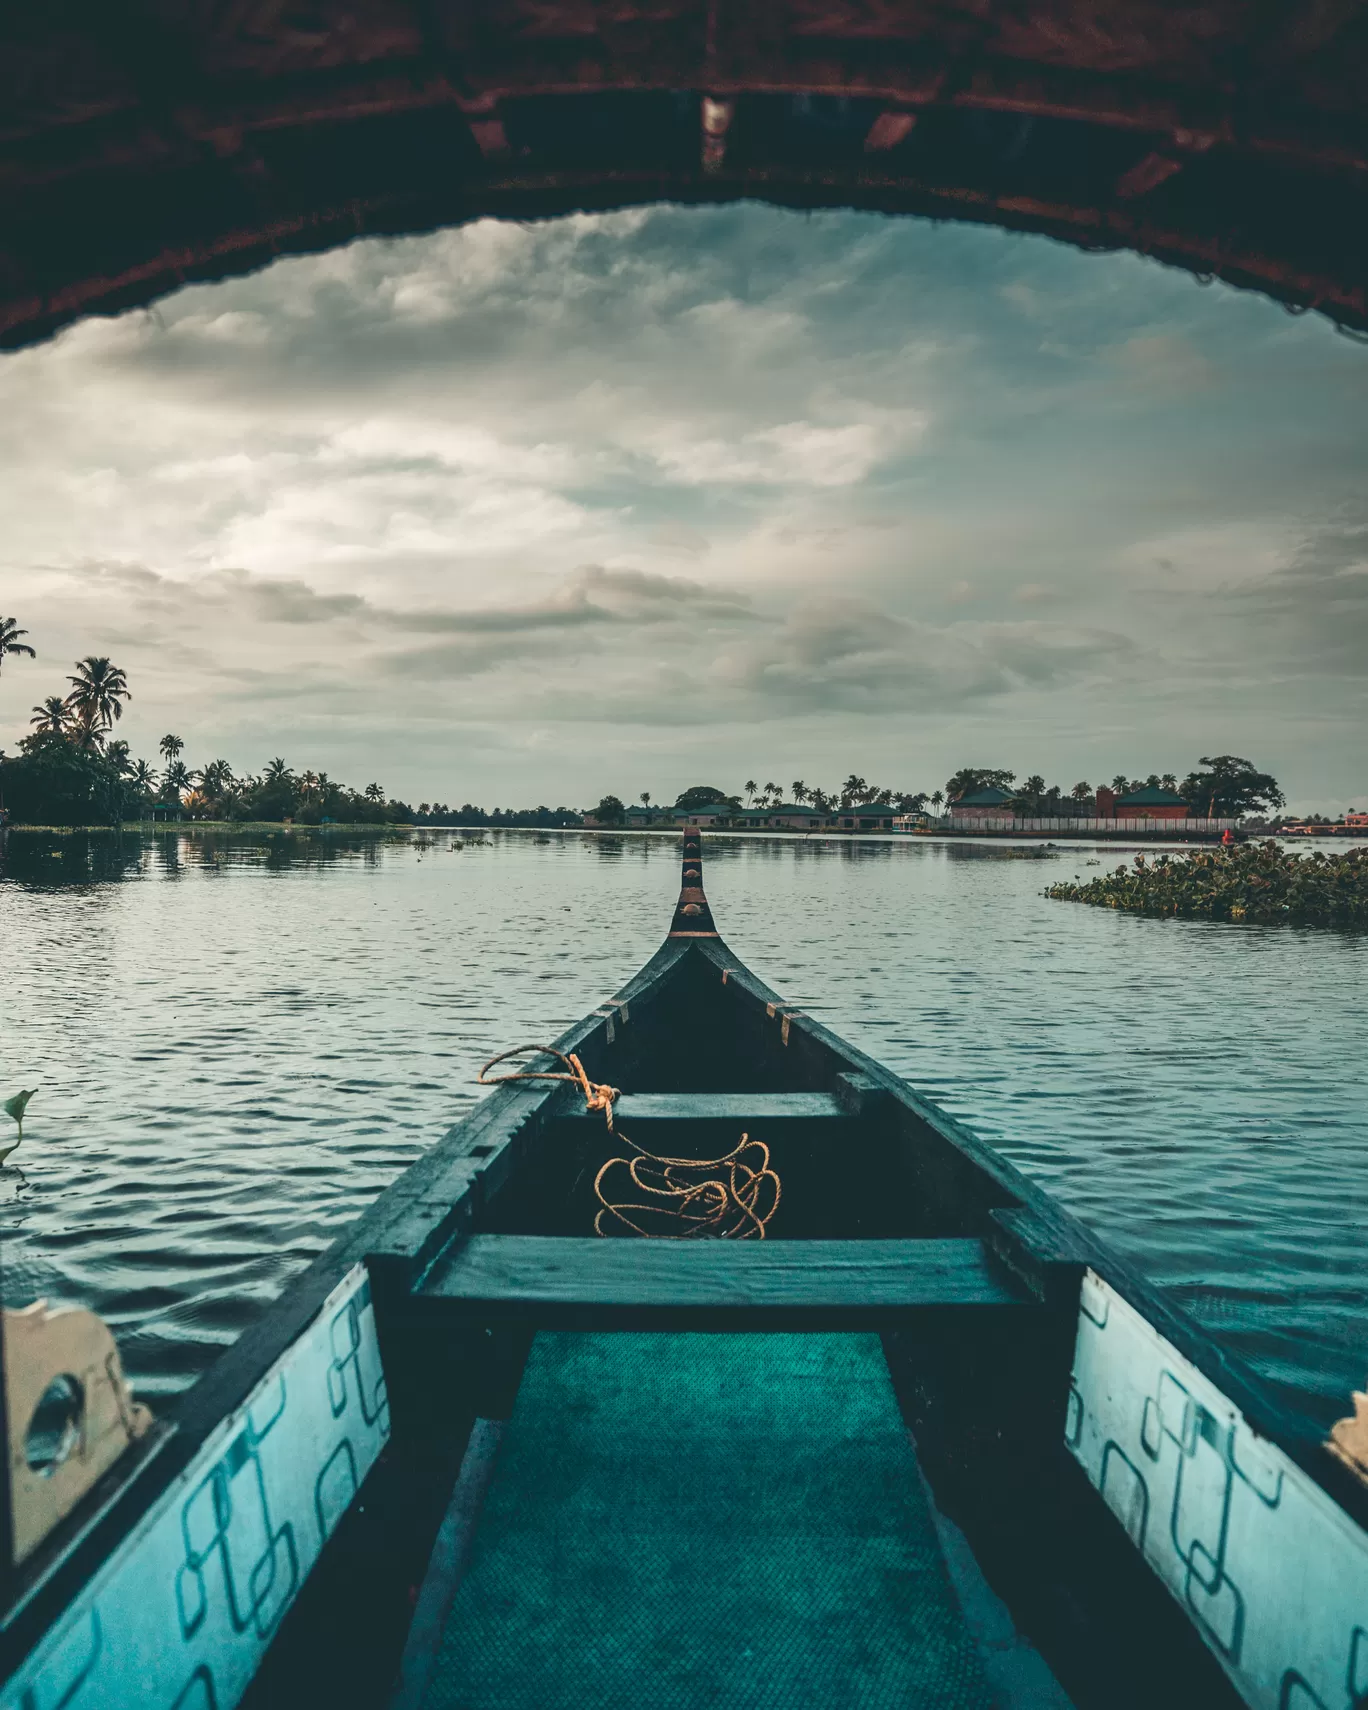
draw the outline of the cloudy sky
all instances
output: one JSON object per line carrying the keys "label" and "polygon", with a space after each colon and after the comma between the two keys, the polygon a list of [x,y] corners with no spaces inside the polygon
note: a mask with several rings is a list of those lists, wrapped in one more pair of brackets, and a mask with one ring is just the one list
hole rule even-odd
{"label": "cloudy sky", "polygon": [[417,801],[584,805],[606,790],[669,799],[688,783],[800,778],[829,788],[851,770],[902,789],[935,788],[960,764],[1002,765],[1062,783],[1189,768],[1203,752],[1235,751],[1278,774],[1297,808],[1368,803],[1368,353],[1320,322],[1128,256],[1098,257],[998,231],[750,208],[654,210],[528,226],[487,224],[423,239],[365,243],[168,299],[154,312],[83,323],[43,347],[0,360],[0,609],[28,628],[40,658],[8,661],[0,678],[0,744],[11,747],[79,654],[111,654],[134,688],[122,733],[149,758],[165,730],[185,736],[188,759],[257,770],[272,754]]}

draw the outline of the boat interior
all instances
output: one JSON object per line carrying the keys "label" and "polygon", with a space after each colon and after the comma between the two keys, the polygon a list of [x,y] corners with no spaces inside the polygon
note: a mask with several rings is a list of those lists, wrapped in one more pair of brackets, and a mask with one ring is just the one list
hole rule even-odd
{"label": "boat interior", "polygon": [[[688,840],[678,929],[638,977],[556,1048],[576,1054],[591,1087],[612,1086],[612,1127],[571,1079],[509,1082],[503,1096],[524,1102],[505,1130],[493,1108],[465,1125],[465,1155],[482,1173],[458,1226],[436,1228],[415,1257],[411,1229],[369,1256],[397,1430],[433,1442],[456,1491],[421,1580],[402,1653],[395,1707],[615,1704],[1236,1704],[1240,1700],[1189,1624],[1145,1569],[1062,1447],[1085,1238],[993,1152],[760,983],[712,932],[691,932],[687,897],[702,894],[700,844]],[[763,1146],[782,1189],[760,1240],[640,1239],[603,1214],[595,1184],[613,1159],[722,1160],[743,1141]],[[284,1703],[300,1685],[282,1642],[248,1703]],[[502,1070],[564,1073],[556,1059],[527,1055]],[[305,1641],[297,1665],[316,1678],[317,1645]]]}

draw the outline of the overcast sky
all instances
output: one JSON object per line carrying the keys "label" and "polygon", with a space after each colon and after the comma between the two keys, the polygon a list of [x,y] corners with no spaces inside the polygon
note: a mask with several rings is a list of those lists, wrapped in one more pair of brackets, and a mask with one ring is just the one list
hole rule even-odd
{"label": "overcast sky", "polygon": [[901,789],[936,788],[960,764],[1004,766],[1062,783],[1191,768],[1200,754],[1232,750],[1275,772],[1300,809],[1368,803],[1364,724],[1368,634],[1368,353],[1321,322],[1129,256],[1085,256],[1042,239],[904,220],[746,208],[636,212],[529,227],[493,224],[278,263],[251,278],[181,291],[153,312],[85,322],[41,348],[0,359],[0,611],[28,627],[38,661],[8,660],[0,677],[0,744],[11,747],[80,654],[108,654],[127,670],[134,696],[120,731],[149,759],[165,730],[183,735],[192,765],[221,754],[240,772],[275,756],[416,801],[585,805],[607,790],[670,800],[687,784],[800,779],[830,788],[851,770]]}

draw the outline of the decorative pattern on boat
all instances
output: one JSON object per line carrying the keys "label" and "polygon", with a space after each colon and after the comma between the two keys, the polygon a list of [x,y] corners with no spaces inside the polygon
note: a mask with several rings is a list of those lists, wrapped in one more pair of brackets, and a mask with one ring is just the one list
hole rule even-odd
{"label": "decorative pattern on boat", "polygon": [[1368,1695],[1368,1537],[1293,1461],[1249,1426],[1230,1401],[1091,1270],[1085,1275],[1066,1425],[1066,1443],[1145,1557],[1185,1609],[1247,1703],[1257,1710],[1343,1710]]}
{"label": "decorative pattern on boat", "polygon": [[367,1273],[359,1264],[332,1290],[319,1315],[267,1373],[243,1406],[228,1416],[0,1692],[0,1710],[81,1710],[139,1705],[159,1710],[231,1710],[248,1686],[279,1623],[388,1437],[389,1413]]}

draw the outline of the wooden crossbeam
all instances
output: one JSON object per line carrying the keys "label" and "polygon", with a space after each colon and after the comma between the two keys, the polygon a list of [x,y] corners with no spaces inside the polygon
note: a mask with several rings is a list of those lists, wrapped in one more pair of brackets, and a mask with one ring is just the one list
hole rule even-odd
{"label": "wooden crossbeam", "polygon": [[517,1320],[537,1327],[730,1330],[870,1328],[906,1322],[910,1316],[1040,1310],[1027,1291],[992,1261],[978,1239],[782,1241],[650,1240],[484,1235],[473,1237],[440,1264],[412,1300],[419,1312],[471,1323]]}
{"label": "wooden crossbeam", "polygon": [[[834,1095],[826,1093],[693,1093],[678,1094],[624,1093],[614,1103],[614,1122],[624,1127],[654,1121],[725,1121],[744,1125],[764,1121],[831,1121],[850,1117]],[[588,1111],[582,1106],[570,1113],[571,1118],[603,1125],[602,1111]]]}

